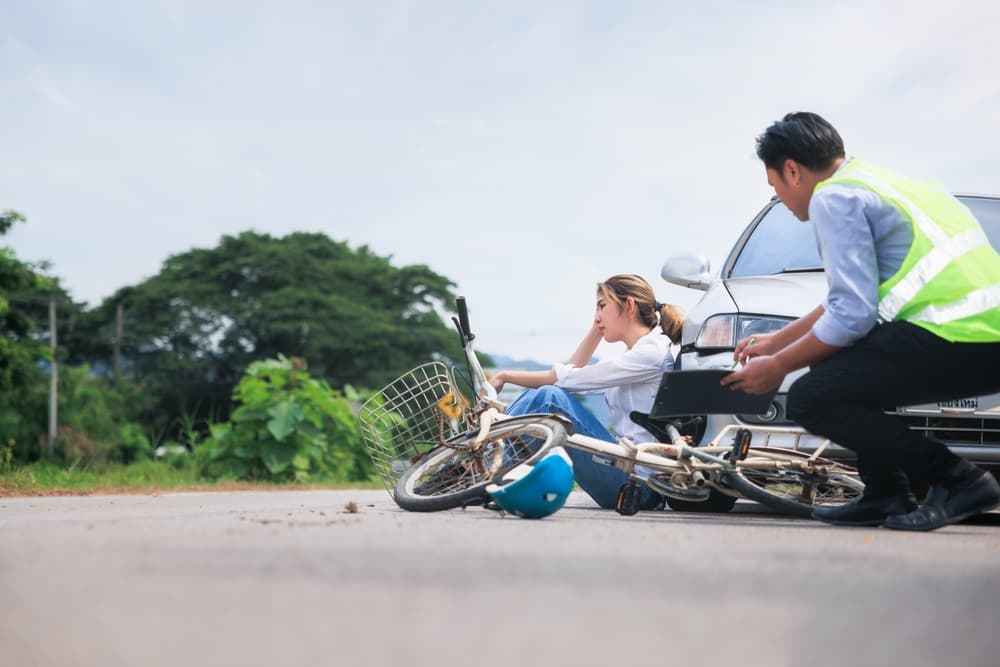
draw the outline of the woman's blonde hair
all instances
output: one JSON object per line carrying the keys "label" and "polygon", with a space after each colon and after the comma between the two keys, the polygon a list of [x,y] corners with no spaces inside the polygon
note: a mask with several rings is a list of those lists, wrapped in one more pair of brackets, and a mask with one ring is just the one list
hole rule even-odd
{"label": "woman's blonde hair", "polygon": [[620,311],[624,308],[627,298],[631,297],[636,304],[638,320],[653,329],[659,323],[661,330],[674,343],[680,343],[684,313],[676,306],[671,304],[662,304],[656,300],[653,289],[647,281],[640,276],[633,274],[618,274],[596,285],[598,294],[618,305]]}

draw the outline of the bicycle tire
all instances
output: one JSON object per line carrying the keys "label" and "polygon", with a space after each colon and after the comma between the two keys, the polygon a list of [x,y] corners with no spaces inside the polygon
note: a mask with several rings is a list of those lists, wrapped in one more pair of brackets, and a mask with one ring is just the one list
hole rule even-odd
{"label": "bicycle tire", "polygon": [[[486,487],[514,466],[541,458],[551,447],[563,444],[567,437],[565,426],[555,419],[512,418],[494,424],[480,447],[474,450],[469,445],[480,435],[477,429],[448,439],[448,444],[435,447],[401,475],[394,489],[393,498],[401,508],[408,511],[425,512],[448,510],[482,501],[487,498]],[[500,462],[498,466],[494,463],[498,458]]]}
{"label": "bicycle tire", "polygon": [[[805,471],[789,468],[766,471],[737,466],[725,471],[726,482],[740,495],[775,510],[801,517],[810,517],[815,506],[846,502],[863,491],[864,486],[852,468],[827,459],[815,459],[813,469]],[[809,459],[808,455],[788,450],[777,452],[778,456],[802,460]],[[773,455],[776,451],[763,448],[750,448],[749,456],[766,451]]]}

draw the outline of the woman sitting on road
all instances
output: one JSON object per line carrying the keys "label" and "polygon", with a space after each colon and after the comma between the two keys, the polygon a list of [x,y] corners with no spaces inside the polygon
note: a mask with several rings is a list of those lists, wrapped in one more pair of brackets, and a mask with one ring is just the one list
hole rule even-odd
{"label": "woman sitting on road", "polygon": [[[671,342],[679,342],[683,315],[677,307],[656,301],[652,287],[641,276],[620,274],[598,284],[596,310],[592,326],[568,362],[544,371],[502,370],[493,375],[489,382],[499,392],[506,383],[531,388],[512,402],[507,411],[509,415],[545,412],[562,414],[575,423],[576,433],[611,442],[625,436],[634,442],[655,442],[656,438],[628,417],[632,411],[648,413],[652,407],[663,372],[673,369]],[[573,461],[576,482],[603,508],[614,508],[619,489],[629,478],[627,474],[615,468],[594,462],[589,454],[570,448],[566,449]],[[569,393],[604,393],[611,420],[611,433]],[[610,343],[624,342],[627,349],[621,356],[588,365],[601,339]],[[646,510],[656,507],[662,498],[646,487],[643,492],[641,507]]]}

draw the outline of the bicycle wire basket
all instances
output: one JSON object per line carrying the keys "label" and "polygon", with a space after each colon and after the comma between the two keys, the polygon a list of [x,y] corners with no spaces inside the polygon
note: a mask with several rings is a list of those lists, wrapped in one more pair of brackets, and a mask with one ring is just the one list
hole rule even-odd
{"label": "bicycle wire basket", "polygon": [[371,396],[360,408],[359,421],[362,439],[378,474],[390,494],[403,473],[423,455],[440,444],[443,440],[469,428],[470,404],[457,389],[452,373],[444,363],[435,361],[414,368],[393,381]]}

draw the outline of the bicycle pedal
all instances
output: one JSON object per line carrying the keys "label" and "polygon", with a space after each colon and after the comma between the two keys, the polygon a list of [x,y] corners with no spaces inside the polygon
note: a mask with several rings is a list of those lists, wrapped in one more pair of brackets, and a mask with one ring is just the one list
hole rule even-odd
{"label": "bicycle pedal", "polygon": [[625,516],[630,516],[639,512],[643,488],[638,485],[635,480],[631,480],[620,487],[617,498],[615,508],[618,513]]}
{"label": "bicycle pedal", "polygon": [[736,432],[732,448],[729,453],[728,459],[730,463],[735,465],[739,461],[744,460],[748,454],[752,439],[752,434],[750,430],[746,429],[740,429]]}

